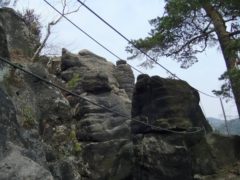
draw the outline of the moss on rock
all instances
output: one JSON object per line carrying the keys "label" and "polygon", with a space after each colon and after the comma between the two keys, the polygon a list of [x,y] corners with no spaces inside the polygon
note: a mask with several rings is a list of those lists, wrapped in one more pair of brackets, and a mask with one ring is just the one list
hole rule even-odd
{"label": "moss on rock", "polygon": [[32,128],[36,123],[33,111],[31,108],[32,107],[26,106],[22,109],[23,120],[22,125],[23,123],[23,127],[28,128]]}
{"label": "moss on rock", "polygon": [[80,80],[81,79],[79,74],[74,74],[71,80],[70,81],[69,80],[67,84],[70,89],[75,89],[73,88],[77,87],[78,84]]}

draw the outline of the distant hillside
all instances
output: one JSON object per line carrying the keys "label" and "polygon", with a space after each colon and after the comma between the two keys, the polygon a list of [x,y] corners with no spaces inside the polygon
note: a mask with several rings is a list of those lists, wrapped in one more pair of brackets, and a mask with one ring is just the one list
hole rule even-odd
{"label": "distant hillside", "polygon": [[[227,126],[228,124],[228,128],[231,135],[240,135],[240,120],[238,119],[234,119],[229,121],[228,120]],[[224,134],[227,134],[226,129],[224,124],[222,125],[218,128],[218,131]]]}
{"label": "distant hillside", "polygon": [[[209,123],[212,127],[214,130],[215,131],[221,134],[227,134],[227,133],[224,121],[216,118],[207,118],[207,119]],[[227,123],[228,128],[231,135],[240,135],[240,120],[238,119],[232,119],[234,120],[229,120]]]}
{"label": "distant hillside", "polygon": [[224,121],[216,118],[209,117],[208,119],[207,117],[207,119],[209,123],[213,129],[217,129],[222,125],[224,125]]}

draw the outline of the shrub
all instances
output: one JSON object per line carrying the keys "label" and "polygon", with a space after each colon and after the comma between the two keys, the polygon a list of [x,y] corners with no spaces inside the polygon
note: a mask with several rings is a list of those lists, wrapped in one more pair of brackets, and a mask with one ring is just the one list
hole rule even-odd
{"label": "shrub", "polygon": [[40,21],[40,16],[36,14],[34,10],[32,9],[27,9],[22,12],[20,13],[19,14],[24,21],[27,26],[32,34],[36,36],[39,40],[41,37],[41,31],[42,27]]}
{"label": "shrub", "polygon": [[78,74],[74,74],[71,80],[70,81],[69,80],[67,84],[69,88],[74,89],[77,85],[80,80],[80,75]]}

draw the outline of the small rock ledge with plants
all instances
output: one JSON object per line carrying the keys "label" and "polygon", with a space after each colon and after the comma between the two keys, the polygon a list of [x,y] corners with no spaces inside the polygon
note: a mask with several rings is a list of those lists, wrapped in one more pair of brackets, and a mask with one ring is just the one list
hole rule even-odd
{"label": "small rock ledge with plants", "polygon": [[[27,179],[50,180],[184,180],[199,180],[240,179],[240,136],[225,137],[213,133],[199,106],[199,94],[189,85],[183,81],[161,78],[157,76],[140,75],[135,85],[133,73],[130,66],[123,60],[119,60],[116,65],[109,62],[105,59],[87,50],[82,50],[76,55],[63,48],[61,57],[54,57],[40,56],[36,62],[29,61],[39,43],[38,37],[31,33],[30,29],[18,15],[11,9],[5,8],[0,10],[0,56],[47,80],[71,91],[80,97],[74,96],[70,93],[62,91],[16,68],[11,67],[0,61],[0,180],[23,180]],[[183,133],[187,131],[192,132],[191,127],[199,127],[205,130],[191,134]],[[105,107],[105,109],[90,103],[90,101]],[[173,131],[165,131],[163,128]],[[125,117],[132,117],[133,120]]]}

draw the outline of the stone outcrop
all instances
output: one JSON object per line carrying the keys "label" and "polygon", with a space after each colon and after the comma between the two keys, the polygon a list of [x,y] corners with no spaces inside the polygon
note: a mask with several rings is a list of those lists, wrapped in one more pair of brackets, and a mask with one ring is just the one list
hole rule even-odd
{"label": "stone outcrop", "polygon": [[[152,77],[145,75],[140,75],[138,78],[133,96],[132,117],[137,119],[145,123],[151,124],[153,126],[147,126],[138,122],[132,121],[131,125],[132,133],[133,133],[134,155],[136,158],[134,164],[135,171],[134,174],[135,179],[149,179],[153,180],[162,179],[167,179],[172,180],[183,179],[188,180],[192,179],[192,173],[191,158],[184,143],[184,136],[168,132],[157,128],[159,127],[180,132],[195,126],[203,127],[204,117],[201,113],[200,109],[198,105],[199,98],[194,90],[184,82],[172,80],[167,80],[156,76]],[[200,113],[199,117],[195,116]]]}
{"label": "stone outcrop", "polygon": [[[44,153],[39,147],[40,141],[35,138],[29,136],[34,134],[34,130],[30,133],[24,130],[21,123],[28,120],[29,116],[28,111],[24,111],[24,107],[27,105],[20,104],[23,106],[17,106],[17,102],[20,100],[15,101],[13,89],[12,87],[16,88],[17,86],[15,77],[9,77],[12,75],[9,70],[2,61],[0,64],[0,179],[10,179],[8,180],[17,179],[23,180],[26,179],[43,179],[52,180],[53,178],[50,172],[44,167],[43,162],[44,161],[42,156]],[[0,56],[4,58],[9,58],[6,34],[0,25]],[[35,141],[34,145],[31,144],[30,139]]]}
{"label": "stone outcrop", "polygon": [[[79,98],[71,95],[49,85],[30,75],[24,73],[17,69],[10,68],[2,74],[0,85],[1,113],[0,120],[3,124],[1,132],[1,147],[0,151],[1,157],[0,162],[1,174],[0,175],[6,179],[12,179],[17,176],[20,179],[64,179],[68,180],[87,179],[91,180],[96,179],[126,179],[131,177],[132,160],[129,119],[118,115],[130,116],[131,112],[131,101],[126,92],[115,77],[116,66],[102,58],[86,50],[81,51],[76,55],[69,52],[63,48],[63,53],[59,64],[57,72],[58,77],[49,73],[44,63],[28,63],[24,62],[23,67],[44,79],[55,83],[72,91],[83,98]],[[116,113],[110,111],[94,105],[87,101],[86,99],[105,106]],[[4,46],[7,41],[6,35],[2,30],[0,43],[1,41]],[[8,49],[5,45],[5,51],[2,51],[2,56],[7,55]],[[15,157],[15,163],[7,163],[7,161],[12,161]],[[32,167],[32,169],[27,169],[27,167]],[[0,72],[4,72],[2,68]]]}
{"label": "stone outcrop", "polygon": [[127,64],[126,61],[122,60],[118,60],[116,64],[116,71],[115,69],[114,74],[117,80],[118,80],[119,86],[121,89],[125,89],[126,92],[130,100],[131,98],[132,100],[132,96],[134,87],[134,77],[133,72],[130,66],[130,65]]}
{"label": "stone outcrop", "polygon": [[[62,57],[61,71],[60,76],[65,80],[68,87],[78,94],[83,98],[76,101],[76,97],[72,97],[71,95],[67,95],[70,102],[75,110],[76,126],[77,138],[82,145],[82,150],[84,163],[88,165],[88,179],[128,179],[131,175],[131,153],[130,131],[129,126],[130,120],[124,117],[119,116],[119,113],[125,116],[130,116],[131,102],[124,88],[119,85],[119,81],[115,76],[116,66],[108,62],[103,58],[96,55],[86,50],[80,51],[78,55],[71,54],[71,53],[64,49]],[[95,103],[100,104],[108,108],[108,110],[90,103],[83,99],[87,99]],[[133,77],[132,73],[130,77]]]}
{"label": "stone outcrop", "polygon": [[[190,86],[186,82],[161,78],[156,76],[140,75],[135,86],[133,73],[129,65],[123,60],[119,60],[116,65],[109,62],[105,59],[87,50],[83,50],[76,54],[71,53],[63,49],[62,56],[53,58],[46,57],[39,57],[39,62],[30,63],[21,59],[22,55],[29,59],[35,43],[30,43],[28,27],[24,25],[23,21],[12,9],[0,9],[0,56],[12,59],[16,49],[21,52],[13,61],[29,71],[72,92],[63,91],[17,69],[7,66],[1,61],[0,66],[0,179],[13,180],[17,179],[62,180],[156,180],[160,179],[167,180],[202,180],[239,179],[240,159],[240,140],[239,136],[226,137],[211,133],[211,128],[207,122],[199,106],[199,94]],[[15,34],[17,25],[19,34]]]}
{"label": "stone outcrop", "polygon": [[[28,144],[28,138],[24,137],[26,134],[22,132],[22,128],[18,121],[17,116],[16,110],[13,103],[12,104],[11,98],[0,89],[0,112],[1,116],[0,117],[0,127],[1,131],[0,136],[0,175],[1,179],[43,179],[52,180],[53,178],[50,172],[45,168],[41,164],[41,159],[40,155],[41,149],[34,149],[33,145]],[[34,162],[37,160],[39,163]],[[33,151],[37,150],[37,152]]]}
{"label": "stone outcrop", "polygon": [[[208,178],[211,179],[217,179],[221,177],[228,177],[231,173],[224,176],[221,172],[227,167],[232,166],[239,162],[239,157],[235,154],[239,147],[239,137],[231,138],[219,136],[211,133],[211,128],[204,117],[199,104],[199,97],[198,92],[191,87],[186,82],[177,80],[165,79],[156,76],[150,77],[147,75],[140,75],[137,79],[133,95],[132,104],[132,116],[136,121],[131,121],[131,130],[133,138],[134,164],[133,178],[137,180],[156,180],[161,179],[172,180],[185,179],[183,180],[202,179]],[[229,160],[222,160],[223,152],[229,153]],[[228,144],[231,150],[223,149],[221,141],[225,141],[224,144]],[[232,177],[238,177],[237,173]],[[146,123],[152,125],[147,127]],[[233,149],[234,144],[236,145]]]}
{"label": "stone outcrop", "polygon": [[0,26],[2,30],[6,33],[7,44],[10,55],[13,59],[23,60],[25,58],[31,57],[39,44],[40,40],[40,37],[32,32],[30,27],[26,25],[26,23],[22,17],[12,9],[8,8],[1,8],[0,11]]}
{"label": "stone outcrop", "polygon": [[[0,56],[3,58],[9,58],[9,53],[7,45],[6,35],[4,30],[0,27],[0,48],[1,46],[0,51]],[[0,80],[2,81],[5,74],[8,70],[7,71],[6,64],[0,61]]]}
{"label": "stone outcrop", "polygon": [[[172,129],[180,129],[184,130],[193,127],[205,127],[206,132],[210,132],[211,128],[204,116],[199,105],[199,96],[197,91],[192,88],[185,82],[176,80],[166,79],[161,78],[157,76],[150,77],[147,75],[140,75],[138,78],[133,98],[132,117],[138,116],[146,121],[155,126]],[[134,124],[132,124],[132,131],[138,131],[138,129],[134,127]],[[144,126],[144,131],[154,131],[145,127]]]}
{"label": "stone outcrop", "polygon": [[[31,149],[31,158],[40,166],[49,170],[54,179],[110,179],[113,177],[116,179],[125,179],[131,176],[131,150],[130,131],[129,126],[130,120],[124,117],[119,116],[118,112],[125,116],[130,116],[131,102],[126,93],[125,89],[121,89],[117,80],[114,76],[115,66],[104,59],[88,51],[81,51],[78,56],[63,50],[61,65],[61,69],[59,73],[59,77],[63,82],[48,73],[46,69],[41,63],[36,63],[25,65],[25,68],[43,78],[59,84],[63,87],[70,89],[83,98],[78,98],[70,94],[64,93],[46,84],[34,77],[25,74],[18,70],[11,70],[9,74],[5,77],[3,84],[4,89],[10,94],[10,97],[16,110],[15,114],[19,123],[19,128],[22,129],[22,136],[28,143],[28,149]],[[83,99],[88,99],[94,102],[105,106],[111,110],[118,113],[114,113],[90,103]]]}
{"label": "stone outcrop", "polygon": [[1,47],[0,52],[1,57],[8,58],[9,58],[8,46],[7,45],[6,34],[3,28],[1,26],[0,28],[0,35],[1,35],[0,39],[1,39],[0,43]]}

